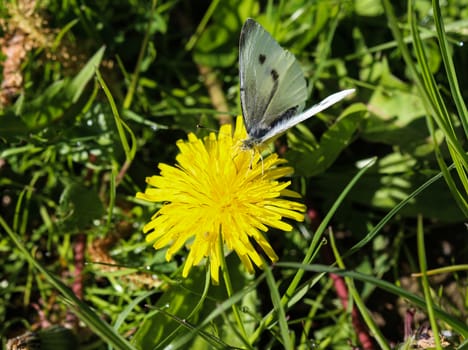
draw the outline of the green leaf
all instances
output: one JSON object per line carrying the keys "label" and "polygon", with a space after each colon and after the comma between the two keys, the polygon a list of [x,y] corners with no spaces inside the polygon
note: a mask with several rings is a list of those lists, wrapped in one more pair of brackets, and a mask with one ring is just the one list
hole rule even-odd
{"label": "green leaf", "polygon": [[350,143],[361,122],[364,118],[367,112],[366,106],[362,104],[354,104],[345,110],[335,123],[322,135],[318,147],[313,148],[303,140],[292,140],[290,135],[290,143],[291,147],[286,156],[289,162],[295,169],[297,175],[312,176],[322,173],[331,166],[340,154]]}
{"label": "green leaf", "polygon": [[103,57],[105,49],[105,47],[101,47],[88,61],[86,64],[71,82],[65,86],[65,93],[68,98],[72,103],[76,103],[82,94],[85,87],[95,74],[96,68],[97,70]]}
{"label": "green leaf", "polygon": [[18,112],[19,115],[30,131],[39,130],[63,118],[74,118],[81,109],[77,108],[77,112],[73,113],[70,111],[82,95],[87,84],[94,75],[95,71],[103,57],[104,48],[101,48],[87,63],[77,75],[74,79],[67,78],[52,84],[38,97],[31,101],[24,103]]}
{"label": "green leaf", "polygon": [[378,1],[368,0],[357,0],[355,3],[355,9],[356,13],[360,16],[365,16],[372,17],[381,15],[385,12],[384,11],[382,4]]}
{"label": "green leaf", "polygon": [[26,124],[22,120],[19,116],[17,116],[10,108],[5,110],[0,116],[0,137],[9,140],[13,138],[25,136],[27,135],[27,131],[28,129]]}
{"label": "green leaf", "polygon": [[213,24],[204,29],[197,41],[194,51],[193,59],[199,64],[214,67],[228,67],[234,65],[237,60],[237,38],[234,42],[233,39],[238,37],[240,31],[241,21],[236,11],[238,4],[234,0],[224,1],[219,3],[213,15]]}
{"label": "green leaf", "polygon": [[[409,155],[403,155],[399,153],[392,153],[378,161],[374,167],[360,181],[350,193],[347,198],[347,205],[358,204],[363,208],[376,208],[384,210],[392,209],[430,178],[436,174],[438,170],[417,170],[417,160]],[[445,185],[442,181],[437,181],[431,185],[430,189],[424,191],[410,201],[405,207],[400,209],[399,214],[403,217],[414,217],[419,213],[423,213],[427,216],[445,222],[458,222],[463,220],[463,216]],[[355,170],[345,170],[342,166],[327,172],[326,176],[320,176],[314,179],[314,185],[317,189],[315,194],[325,200],[324,206],[331,205],[326,203],[330,198],[334,198],[341,192],[340,188],[345,185]],[[347,216],[350,210],[344,210],[338,213],[336,219],[346,221],[349,227],[354,227],[356,231],[359,224],[365,222],[368,211],[356,211],[351,217]]]}
{"label": "green leaf", "polygon": [[90,189],[79,183],[71,181],[65,180],[65,188],[62,194],[59,202],[60,206],[59,214],[62,216],[61,224],[66,231],[73,230],[81,230],[92,224],[93,220],[100,219],[104,213],[104,209],[99,197],[95,189]]}
{"label": "green leaf", "polygon": [[148,314],[148,316],[140,326],[137,331],[132,341],[138,348],[145,349],[153,348],[157,344],[168,344],[175,339],[188,332],[186,328],[182,327],[180,323],[165,314],[173,315],[181,320],[186,320],[193,324],[198,318],[198,314],[192,315],[193,311],[200,302],[200,296],[203,290],[204,284],[196,281],[203,280],[204,276],[203,269],[194,268],[191,272],[190,278],[184,279],[183,283],[170,285],[168,290],[162,294],[155,307],[164,311],[164,313],[156,311]]}

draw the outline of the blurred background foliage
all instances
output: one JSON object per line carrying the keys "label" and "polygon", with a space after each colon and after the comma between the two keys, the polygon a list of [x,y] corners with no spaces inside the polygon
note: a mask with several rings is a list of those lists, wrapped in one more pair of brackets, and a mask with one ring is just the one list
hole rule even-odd
{"label": "blurred background foliage", "polygon": [[[118,348],[155,348],[169,344],[186,332],[179,321],[192,311],[190,322],[193,326],[210,316],[214,321],[190,341],[191,347],[237,345],[237,335],[230,325],[232,314],[214,319],[213,310],[225,299],[222,286],[210,286],[209,298],[199,307],[205,276],[201,267],[186,280],[179,280],[183,251],[174,262],[165,262],[164,251],[154,251],[140,230],[158,207],[137,201],[133,195],[145,188],[144,178],[156,173],[158,162],[173,164],[177,149],[174,143],[191,131],[203,136],[240,113],[237,58],[239,33],[244,20],[251,16],[261,23],[281,45],[294,53],[303,67],[310,93],[309,105],[336,91],[355,86],[357,94],[291,130],[275,143],[276,149],[295,169],[293,188],[302,193],[309,208],[308,224],[288,234],[273,232],[269,235],[281,261],[301,261],[316,227],[365,161],[376,156],[377,161],[345,197],[330,223],[343,253],[366,237],[386,214],[404,200],[395,217],[372,236],[373,240],[345,260],[349,268],[389,281],[418,295],[418,281],[407,276],[418,270],[416,240],[418,214],[423,218],[429,268],[467,264],[468,244],[466,223],[467,213],[467,116],[459,108],[436,29],[437,18],[431,1],[417,0],[408,11],[406,2],[308,0],[270,1],[145,1],[131,0],[103,1],[5,0],[0,5],[0,24],[2,76],[0,95],[0,178],[2,230],[13,232],[19,239],[15,246],[10,235],[2,234],[0,244],[0,315],[2,339],[12,338],[23,330],[45,330],[52,324],[72,328],[85,348],[103,348],[107,342]],[[290,312],[290,325],[304,349],[313,346],[344,348],[358,342],[348,313],[338,303],[329,280],[323,277]],[[464,45],[468,32],[468,0],[440,3],[448,48],[462,101],[467,99],[468,54]],[[384,293],[375,284],[362,282],[356,286],[389,343],[403,342],[404,300]],[[455,319],[467,323],[466,272],[448,273],[432,280],[436,304]],[[72,304],[80,311],[71,313],[68,299],[39,271],[18,245],[95,310],[95,323],[104,320],[114,328],[102,330],[85,316],[86,304]],[[252,289],[241,300],[252,320],[259,320],[271,310],[272,304]],[[252,283],[252,277],[236,269],[238,258],[229,256],[238,291]],[[277,348],[281,342],[267,330],[251,346],[261,348]],[[415,49],[415,34],[408,14],[412,13],[424,53],[423,62]],[[439,124],[431,107],[434,100],[449,118]],[[442,171],[445,179],[436,180],[416,196],[411,194]],[[287,269],[275,271],[276,279],[286,284],[292,273]],[[402,38],[399,43],[391,26],[391,7]],[[301,328],[308,316],[315,320],[313,328]],[[132,345],[111,338],[113,333],[130,341]],[[456,171],[443,168],[455,161]],[[316,261],[329,264],[325,256]],[[436,83],[431,91],[430,78]]]}

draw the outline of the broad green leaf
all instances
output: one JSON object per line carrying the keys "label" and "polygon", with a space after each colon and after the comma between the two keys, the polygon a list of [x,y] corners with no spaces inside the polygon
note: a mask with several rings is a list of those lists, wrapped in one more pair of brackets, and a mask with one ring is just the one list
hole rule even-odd
{"label": "broad green leaf", "polygon": [[[200,301],[200,296],[203,290],[204,284],[195,281],[203,281],[205,276],[203,269],[195,268],[191,272],[190,277],[185,279],[179,284],[172,284],[160,297],[155,306],[156,307],[182,320],[186,320],[193,324],[198,320],[199,314],[190,315]],[[148,349],[157,348],[158,345],[164,347],[163,344],[169,345],[175,339],[188,332],[187,328],[181,327],[181,323],[156,310],[148,314],[148,316],[138,329],[132,341],[135,346],[142,349]],[[190,319],[186,319],[191,315]]]}
{"label": "broad green leaf", "polygon": [[365,106],[361,104],[354,104],[345,110],[337,120],[321,137],[318,147],[312,148],[303,140],[290,142],[291,148],[286,157],[290,163],[295,169],[297,175],[312,176],[322,173],[331,166],[340,154],[350,143],[361,122],[365,117],[367,110]]}
{"label": "broad green leaf", "polygon": [[355,10],[358,15],[363,16],[373,17],[381,15],[385,12],[384,11],[382,4],[378,1],[368,0],[357,0],[355,3]]}
{"label": "broad green leaf", "polygon": [[194,50],[194,59],[197,63],[211,67],[228,67],[233,65],[237,62],[238,52],[238,36],[240,32],[241,20],[236,11],[239,4],[232,0],[219,2],[213,17],[212,24],[205,28],[198,39]]}
{"label": "broad green leaf", "polygon": [[[376,208],[386,211],[390,210],[407,197],[422,184],[439,171],[435,170],[423,169],[416,171],[417,160],[409,155],[402,155],[398,153],[393,153],[379,160],[373,168],[366,174],[349,194],[346,201],[348,205],[358,205],[363,208]],[[428,189],[421,193],[398,212],[403,217],[414,217],[419,213],[424,213],[428,217],[446,222],[457,222],[463,219],[462,213],[458,209],[450,193],[447,189],[443,181],[437,181]],[[341,187],[345,185],[353,172],[338,166],[324,175],[314,179],[314,185],[317,189],[315,195],[323,198],[327,202],[338,195]],[[366,211],[356,211],[352,217],[347,217],[350,207],[337,214],[337,219],[347,221],[350,228],[354,223],[365,222]]]}
{"label": "broad green leaf", "polygon": [[93,221],[101,218],[104,212],[104,209],[97,192],[94,189],[85,187],[84,185],[70,180],[64,180],[66,186],[62,194],[59,202],[61,219],[60,223],[65,231],[74,230],[81,230],[91,225]]}

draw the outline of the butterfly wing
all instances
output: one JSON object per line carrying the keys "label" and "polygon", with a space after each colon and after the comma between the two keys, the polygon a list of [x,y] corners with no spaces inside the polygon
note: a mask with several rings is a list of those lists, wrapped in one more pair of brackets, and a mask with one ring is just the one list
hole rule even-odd
{"label": "butterfly wing", "polygon": [[240,94],[244,122],[250,139],[258,140],[268,133],[273,125],[280,122],[284,118],[289,118],[302,110],[307,96],[306,82],[301,68],[293,54],[281,47],[264,28],[252,19],[248,19],[242,27],[239,48]]}
{"label": "butterfly wing", "polygon": [[273,137],[286,131],[290,128],[296,125],[318,113],[326,109],[353,93],[356,89],[348,89],[333,94],[301,113],[287,118],[283,118],[270,127],[272,128],[256,141],[258,143],[262,143]]}

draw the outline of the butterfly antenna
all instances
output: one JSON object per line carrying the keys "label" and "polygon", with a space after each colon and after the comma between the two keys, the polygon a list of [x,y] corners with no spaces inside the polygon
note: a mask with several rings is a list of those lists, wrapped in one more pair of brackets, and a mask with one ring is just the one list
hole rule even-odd
{"label": "butterfly antenna", "polygon": [[[196,127],[198,129],[204,129],[214,133],[217,135],[221,134],[220,133],[220,131],[216,129],[211,128],[204,126],[201,124],[197,124]],[[225,133],[221,133],[227,136],[231,136]]]}
{"label": "butterfly antenna", "polygon": [[196,128],[199,129],[203,129],[213,132],[218,133],[219,131],[205,126],[201,124],[196,124]]}

